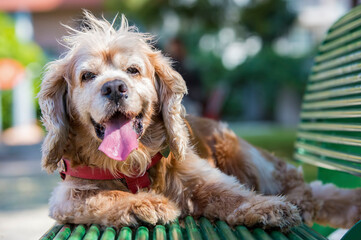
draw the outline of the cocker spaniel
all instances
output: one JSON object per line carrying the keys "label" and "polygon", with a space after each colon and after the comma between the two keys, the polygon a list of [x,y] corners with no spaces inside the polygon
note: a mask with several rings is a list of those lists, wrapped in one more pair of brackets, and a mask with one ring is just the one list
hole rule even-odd
{"label": "cocker spaniel", "polygon": [[224,124],[207,119],[187,115],[181,103],[183,95],[187,93],[186,85],[180,74],[172,68],[170,59],[152,46],[152,36],[138,32],[123,16],[121,26],[115,30],[112,24],[103,19],[98,19],[89,12],[85,12],[85,27],[79,31],[68,27],[71,33],[63,39],[69,50],[60,58],[48,64],[43,79],[39,96],[43,122],[48,132],[42,147],[42,167],[51,173],[59,167],[63,180],[55,189],[50,200],[50,216],[61,223],[89,224],[93,223],[118,227],[146,222],[151,224],[171,222],[180,216],[191,215],[223,220],[232,225],[241,224],[252,227],[288,229],[304,220],[308,223],[314,221],[338,227],[351,227],[361,216],[360,190],[337,189],[334,185],[323,185],[318,182],[305,184],[301,171],[270,154],[251,145],[239,138]]}

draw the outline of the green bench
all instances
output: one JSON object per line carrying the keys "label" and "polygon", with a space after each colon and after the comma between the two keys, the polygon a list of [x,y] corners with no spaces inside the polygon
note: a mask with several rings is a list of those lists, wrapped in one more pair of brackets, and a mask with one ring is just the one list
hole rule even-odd
{"label": "green bench", "polygon": [[168,239],[173,240],[182,239],[203,240],[201,239],[212,240],[224,239],[229,240],[243,239],[246,240],[271,240],[275,239],[280,240],[299,240],[304,239],[321,240],[325,238],[308,227],[304,225],[293,228],[289,233],[282,233],[278,231],[265,232],[263,229],[257,228],[250,230],[243,226],[238,226],[232,229],[224,221],[217,221],[213,224],[207,219],[203,217],[195,221],[190,215],[183,220],[166,226],[160,225],[153,227],[148,227],[143,226],[133,229],[128,227],[124,227],[119,230],[109,227],[103,230],[96,225],[92,225],[88,228],[83,225],[56,225],[47,232],[41,239],[46,240],[63,240],[67,239],[72,240],[122,240],[127,240]]}
{"label": "green bench", "polygon": [[[317,178],[325,183],[332,183],[340,187],[347,188],[361,187],[361,98],[361,6],[357,6],[337,21],[330,29],[319,49],[312,68],[303,101],[300,117],[301,119],[296,141],[294,159],[311,166],[317,167]],[[325,235],[334,230],[316,225],[312,227]],[[357,239],[361,239],[361,235]]]}
{"label": "green bench", "polygon": [[[361,6],[358,6],[336,22],[330,29],[324,41],[319,48],[309,80],[302,107],[301,117],[295,150],[294,159],[302,162],[317,169],[319,179],[325,183],[331,182],[341,187],[355,188],[361,186],[361,119]],[[101,230],[97,225],[86,226],[82,225],[55,225],[40,239],[95,239],[115,239],[119,240],[144,239],[261,239],[267,240],[298,239],[326,239],[321,235],[305,225],[292,228],[290,232],[286,233],[275,231],[266,232],[261,229],[248,229],[242,225],[231,228],[223,221],[218,221],[211,223],[206,217],[195,220],[189,216],[167,226],[159,225],[152,227],[141,226],[133,229],[128,227],[117,229],[110,227]],[[361,239],[361,223],[359,222],[344,236],[343,240]],[[316,225],[314,228],[326,234],[328,232]]]}

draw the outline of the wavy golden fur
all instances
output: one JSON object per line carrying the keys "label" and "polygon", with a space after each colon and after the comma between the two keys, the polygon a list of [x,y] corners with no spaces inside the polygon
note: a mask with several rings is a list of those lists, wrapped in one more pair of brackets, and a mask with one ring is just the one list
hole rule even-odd
{"label": "wavy golden fur", "polygon": [[[42,120],[48,132],[42,148],[42,166],[49,172],[56,170],[58,161],[62,158],[70,159],[73,167],[83,165],[107,169],[115,173],[119,171],[128,176],[144,174],[153,155],[169,147],[171,153],[148,171],[152,183],[149,191],[141,190],[135,194],[131,193],[120,180],[88,180],[68,176],[54,191],[50,201],[50,215],[59,222],[78,223],[95,223],[119,227],[125,225],[137,225],[140,220],[153,224],[170,222],[180,215],[190,214],[196,216],[203,215],[212,219],[220,219],[232,224],[287,229],[301,222],[301,217],[307,222],[317,221],[339,227],[350,227],[358,220],[361,212],[359,190],[339,189],[332,185],[324,186],[318,183],[304,184],[302,172],[264,151],[256,148],[239,138],[223,124],[210,120],[186,115],[181,103],[183,95],[187,93],[186,85],[180,74],[173,70],[170,60],[152,46],[152,36],[138,32],[135,27],[130,27],[123,16],[121,26],[116,30],[111,23],[85,12],[85,27],[79,31],[68,27],[71,34],[63,39],[69,50],[59,59],[48,64],[45,73],[39,95],[39,101],[43,115]],[[125,161],[115,161],[97,149],[102,141],[93,122],[102,123],[118,110],[129,119],[141,119],[142,126],[138,149],[133,151]],[[119,78],[127,85],[129,97],[116,107],[100,93],[102,85]],[[83,76],[91,71],[91,80]]]}

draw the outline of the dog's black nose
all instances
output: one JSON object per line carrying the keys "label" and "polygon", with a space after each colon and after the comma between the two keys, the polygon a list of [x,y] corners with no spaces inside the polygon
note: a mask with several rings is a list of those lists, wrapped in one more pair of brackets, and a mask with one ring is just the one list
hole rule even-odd
{"label": "dog's black nose", "polygon": [[109,99],[117,102],[121,99],[127,99],[128,97],[127,93],[128,89],[127,85],[121,80],[114,80],[104,84],[101,89],[101,94]]}

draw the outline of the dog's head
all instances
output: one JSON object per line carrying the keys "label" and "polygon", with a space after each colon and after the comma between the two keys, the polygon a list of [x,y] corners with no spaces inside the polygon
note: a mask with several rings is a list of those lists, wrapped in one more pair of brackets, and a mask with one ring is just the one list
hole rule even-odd
{"label": "dog's head", "polygon": [[126,19],[122,17],[122,24],[118,29],[114,29],[112,24],[103,19],[99,20],[89,13],[85,12],[86,27],[79,31],[70,29],[73,33],[64,39],[69,48],[68,52],[59,59],[48,64],[44,76],[39,95],[39,101],[42,112],[42,120],[48,132],[42,147],[43,156],[42,161],[43,167],[49,171],[55,171],[57,163],[62,157],[74,122],[86,129],[89,137],[100,145],[99,149],[111,158],[118,160],[124,160],[141,143],[148,128],[154,124],[154,119],[159,119],[163,122],[167,141],[171,151],[177,159],[183,160],[187,146],[188,137],[183,118],[184,111],[181,102],[183,96],[187,91],[185,83],[181,76],[171,67],[170,60],[151,46],[151,36],[144,34],[138,33],[134,27],[129,27]]}

